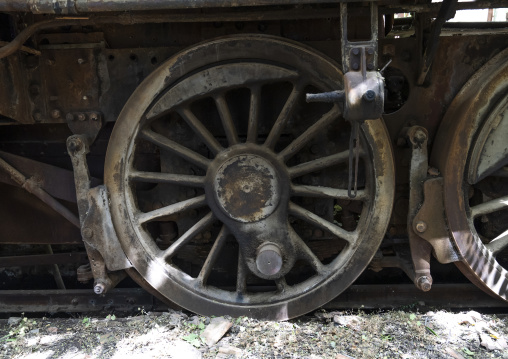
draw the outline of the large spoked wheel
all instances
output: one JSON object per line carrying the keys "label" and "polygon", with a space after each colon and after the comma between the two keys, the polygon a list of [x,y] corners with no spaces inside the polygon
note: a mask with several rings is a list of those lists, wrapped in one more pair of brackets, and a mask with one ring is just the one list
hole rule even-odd
{"label": "large spoked wheel", "polygon": [[436,141],[436,146],[433,150],[433,161],[443,173],[446,214],[451,234],[462,259],[457,265],[462,272],[474,283],[489,294],[508,300],[508,218],[508,84],[506,80],[508,76],[508,49],[491,60],[465,85],[452,104],[446,115]]}
{"label": "large spoked wheel", "polygon": [[320,306],[338,295],[354,281],[369,263],[383,238],[390,215],[393,198],[394,174],[390,142],[382,121],[368,121],[361,127],[357,198],[350,200],[347,193],[350,126],[341,118],[339,106],[328,104],[305,104],[305,93],[338,90],[342,85],[342,75],[336,64],[313,50],[293,42],[266,36],[238,36],[222,38],[198,45],[177,55],[166,62],[146,79],[129,99],[115,126],[107,152],[105,171],[105,183],[109,191],[113,221],[124,251],[140,275],[162,296],[192,311],[207,315],[247,316],[282,320],[303,314]]}

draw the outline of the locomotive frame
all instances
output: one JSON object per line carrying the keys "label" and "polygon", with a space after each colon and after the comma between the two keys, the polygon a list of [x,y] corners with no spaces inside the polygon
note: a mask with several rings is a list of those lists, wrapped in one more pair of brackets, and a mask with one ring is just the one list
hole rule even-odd
{"label": "locomotive frame", "polygon": [[[508,27],[507,23],[446,23],[458,10],[506,7],[506,1],[440,2],[391,0],[367,2],[306,0],[252,1],[51,1],[0,1],[0,186],[3,198],[0,208],[0,268],[16,279],[31,275],[21,268],[27,264],[51,266],[58,288],[65,288],[73,276],[84,282],[93,279],[95,292],[100,295],[114,288],[127,275],[157,297],[202,314],[231,314],[283,320],[314,310],[340,294],[369,267],[381,276],[392,267],[400,268],[420,290],[430,291],[434,282],[432,270],[445,263],[438,281],[450,275],[453,262],[468,279],[491,295],[508,300],[508,235],[506,230],[508,187],[506,181],[508,118]],[[396,13],[411,13],[409,18],[393,18]]]}

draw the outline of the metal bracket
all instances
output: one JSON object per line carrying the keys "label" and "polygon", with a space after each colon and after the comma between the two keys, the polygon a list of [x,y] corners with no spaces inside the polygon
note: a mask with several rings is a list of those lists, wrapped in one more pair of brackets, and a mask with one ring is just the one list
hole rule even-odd
{"label": "metal bracket", "polygon": [[412,259],[415,271],[414,284],[423,291],[430,291],[433,281],[430,271],[430,260],[432,248],[431,244],[417,234],[413,228],[413,222],[419,207],[423,201],[423,182],[427,176],[428,164],[427,142],[428,136],[426,129],[418,126],[414,126],[409,129],[407,135],[412,146],[412,154],[410,168],[410,184],[409,207],[407,227],[409,238]]}
{"label": "metal bracket", "polygon": [[90,189],[90,177],[85,155],[89,152],[88,145],[88,138],[84,135],[74,135],[67,138],[67,148],[73,164],[76,192],[82,235],[86,250],[89,258],[94,279],[94,291],[98,294],[103,294],[118,284],[126,275],[123,269],[132,267],[121,247],[113,227],[109,210],[107,193],[105,186],[100,186]]}
{"label": "metal bracket", "polygon": [[415,286],[424,291],[430,290],[432,285],[432,277],[430,271],[430,258],[432,251],[440,263],[449,263],[459,260],[459,256],[451,243],[445,221],[443,198],[442,178],[438,177],[428,178],[428,160],[427,143],[428,135],[425,127],[413,126],[406,132],[412,146],[412,153],[410,169],[410,186],[409,209],[407,226],[412,258],[415,271]]}
{"label": "metal bracket", "polygon": [[460,257],[451,243],[445,220],[445,215],[443,197],[443,177],[435,177],[426,180],[423,184],[424,200],[419,211],[414,218],[412,224],[414,232],[420,237],[425,239],[432,245],[434,255],[439,262],[444,264],[459,261]]}
{"label": "metal bracket", "polygon": [[65,118],[68,125],[70,129],[74,134],[79,135],[85,135],[89,144],[94,142],[97,136],[103,125],[103,115],[99,112],[90,111],[86,112],[68,113]]}
{"label": "metal bracket", "polygon": [[371,39],[367,41],[349,42],[347,32],[347,3],[340,3],[341,29],[342,64],[344,73],[344,91],[337,91],[315,94],[307,94],[306,98],[307,102],[321,102],[338,103],[343,109],[343,118],[350,122],[352,128],[349,147],[349,171],[348,194],[350,198],[356,198],[360,147],[359,142],[359,127],[366,120],[379,119],[384,111],[384,80],[380,72],[372,71],[377,68],[378,26],[378,6],[373,0],[370,4],[371,14]]}

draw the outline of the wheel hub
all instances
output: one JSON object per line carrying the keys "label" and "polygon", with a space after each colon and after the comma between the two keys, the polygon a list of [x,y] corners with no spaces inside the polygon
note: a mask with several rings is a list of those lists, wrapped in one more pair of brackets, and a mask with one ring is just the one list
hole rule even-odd
{"label": "wheel hub", "polygon": [[255,222],[264,219],[274,212],[280,201],[280,186],[275,169],[269,162],[260,156],[248,154],[249,155],[238,155],[226,161],[218,168],[213,181],[213,190],[218,207],[228,216],[233,219],[244,223]]}

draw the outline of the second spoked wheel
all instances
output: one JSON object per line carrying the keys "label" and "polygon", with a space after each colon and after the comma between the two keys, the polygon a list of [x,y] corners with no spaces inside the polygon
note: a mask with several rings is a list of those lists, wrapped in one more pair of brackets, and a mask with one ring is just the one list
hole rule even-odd
{"label": "second spoked wheel", "polygon": [[266,36],[236,36],[219,39],[198,45],[177,55],[163,64],[142,83],[129,100],[116,123],[107,152],[105,182],[109,192],[114,225],[124,250],[137,272],[162,296],[190,310],[207,315],[246,315],[259,318],[285,319],[301,315],[322,305],[346,289],[367,266],[383,238],[390,215],[393,198],[394,172],[389,138],[381,120],[367,121],[361,128],[357,198],[352,200],[347,195],[350,125],[343,119],[339,105],[305,103],[305,94],[342,89],[342,75],[336,64],[314,50],[293,42]]}
{"label": "second spoked wheel", "polygon": [[487,293],[504,300],[508,300],[508,147],[508,64],[508,49],[491,60],[469,80],[454,100],[447,112],[436,140],[436,145],[433,150],[433,163],[442,171],[444,179],[444,201],[448,225],[455,246],[461,259],[457,264],[460,270],[475,284]]}

